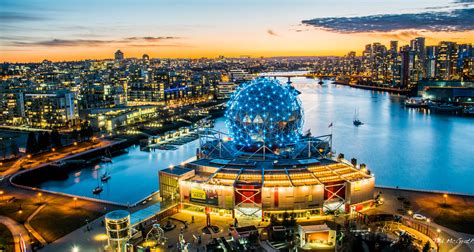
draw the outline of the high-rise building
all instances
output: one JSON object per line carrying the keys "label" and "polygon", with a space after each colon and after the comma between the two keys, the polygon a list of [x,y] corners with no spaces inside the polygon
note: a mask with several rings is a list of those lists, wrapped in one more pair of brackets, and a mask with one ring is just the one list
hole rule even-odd
{"label": "high-rise building", "polygon": [[437,64],[436,69],[437,69],[436,78],[440,79],[447,80],[453,79],[456,72],[457,58],[457,45],[455,42],[443,41],[439,43],[439,50],[437,54],[437,61],[436,59]]}
{"label": "high-rise building", "polygon": [[426,76],[428,79],[432,79],[436,77],[437,70],[436,67],[436,63],[438,48],[437,46],[427,46],[426,49],[426,59],[425,63],[426,71]]}
{"label": "high-rise building", "polygon": [[119,50],[116,51],[114,56],[115,60],[122,60],[124,59],[124,55],[123,52],[122,52]]}
{"label": "high-rise building", "polygon": [[410,71],[412,67],[411,66],[410,61],[411,55],[410,51],[410,46],[407,45],[402,47],[401,46],[399,59],[400,63],[400,87],[403,88],[410,86]]}

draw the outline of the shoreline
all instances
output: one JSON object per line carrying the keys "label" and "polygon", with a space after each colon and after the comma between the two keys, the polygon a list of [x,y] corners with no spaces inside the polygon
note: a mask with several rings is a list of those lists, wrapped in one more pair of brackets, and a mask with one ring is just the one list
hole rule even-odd
{"label": "shoreline", "polygon": [[382,87],[366,85],[355,84],[351,84],[339,81],[335,81],[331,84],[347,86],[354,88],[360,89],[378,91],[382,91],[397,94],[404,95],[408,95],[411,91],[412,90],[395,89],[397,88]]}

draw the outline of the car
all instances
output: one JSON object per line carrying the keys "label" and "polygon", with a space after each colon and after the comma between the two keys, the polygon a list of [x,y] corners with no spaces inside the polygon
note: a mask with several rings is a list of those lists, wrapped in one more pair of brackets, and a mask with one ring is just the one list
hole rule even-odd
{"label": "car", "polygon": [[406,232],[404,230],[398,229],[399,230],[394,230],[393,233],[397,236],[399,237],[400,236],[404,234]]}
{"label": "car", "polygon": [[413,214],[413,218],[416,220],[425,221],[428,219],[426,217],[420,214]]}

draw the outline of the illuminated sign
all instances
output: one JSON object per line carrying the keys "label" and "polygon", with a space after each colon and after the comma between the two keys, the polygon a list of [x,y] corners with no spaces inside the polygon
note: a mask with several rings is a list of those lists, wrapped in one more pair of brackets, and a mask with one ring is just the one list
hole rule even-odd
{"label": "illuminated sign", "polygon": [[204,204],[214,205],[218,206],[218,197],[217,190],[213,189],[204,188],[198,185],[195,185],[191,187],[190,194],[190,201],[192,202]]}
{"label": "illuminated sign", "polygon": [[356,192],[361,190],[361,182],[360,181],[356,181],[354,184],[354,191]]}

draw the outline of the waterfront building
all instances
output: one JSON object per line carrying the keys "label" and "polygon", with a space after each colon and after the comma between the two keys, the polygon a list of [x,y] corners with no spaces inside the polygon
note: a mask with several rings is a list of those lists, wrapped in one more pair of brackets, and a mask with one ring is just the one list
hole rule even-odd
{"label": "waterfront building", "polygon": [[24,94],[24,111],[27,125],[31,127],[44,128],[56,128],[71,127],[79,124],[79,117],[78,113],[77,100],[74,93],[72,93],[66,90],[59,90],[52,92],[44,92],[28,93]]}
{"label": "waterfront building", "polygon": [[247,81],[253,78],[253,76],[246,71],[241,69],[233,69],[229,71],[229,75],[232,82],[233,81],[239,83],[246,81]]}
{"label": "waterfront building", "polygon": [[232,82],[219,82],[217,85],[217,93],[218,98],[223,99],[228,99],[236,89],[238,85],[236,83]]}
{"label": "waterfront building", "polygon": [[126,251],[126,245],[131,236],[130,213],[124,210],[116,210],[111,212],[110,212],[105,215],[105,222],[106,232],[108,240],[108,247],[113,251],[121,252],[122,251]]}
{"label": "waterfront building", "polygon": [[418,95],[425,99],[429,99],[433,101],[442,102],[454,102],[466,105],[474,105],[474,81],[443,81],[427,80],[425,81],[420,81],[418,84]]}
{"label": "waterfront building", "polygon": [[83,119],[89,121],[91,126],[96,130],[112,132],[119,128],[124,129],[130,126],[146,122],[157,119],[163,109],[163,106],[127,106],[125,107],[103,108],[91,109],[85,110],[83,114]]}
{"label": "waterfront building", "polygon": [[280,219],[285,211],[294,213],[297,218],[305,218],[335,211],[348,212],[357,211],[372,206],[375,177],[364,166],[344,161],[343,156],[334,159],[331,150],[331,135],[314,137],[309,134],[302,135],[303,115],[298,96],[299,92],[291,86],[271,79],[259,78],[239,87],[229,101],[226,117],[226,123],[230,134],[209,130],[200,139],[200,147],[197,152],[197,160],[179,166],[175,166],[159,171],[160,193],[164,201],[178,198],[182,208],[192,211],[237,217],[264,219],[268,220],[273,213]]}

